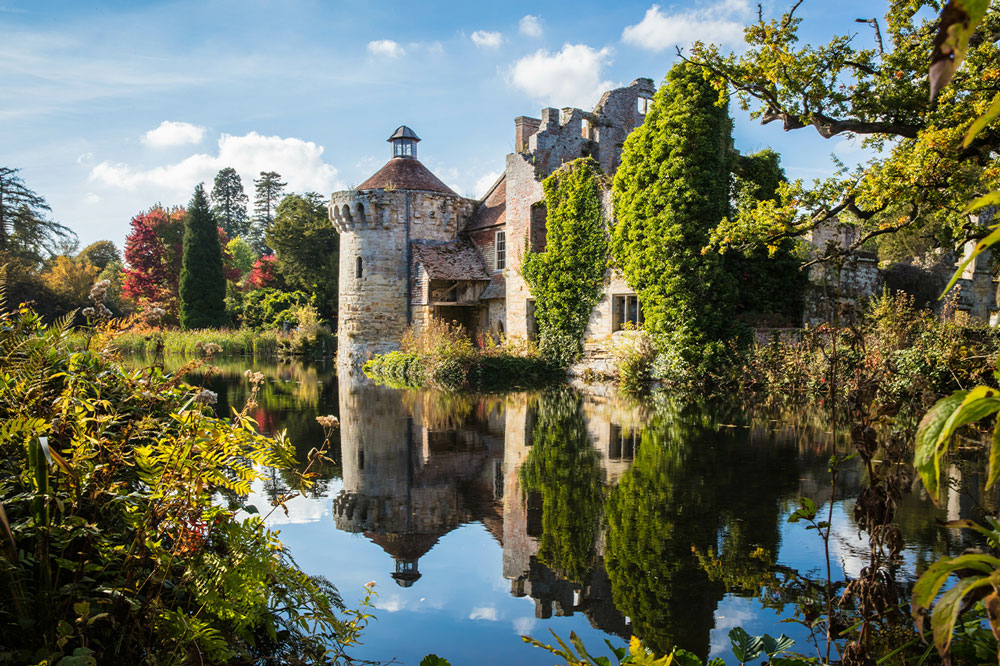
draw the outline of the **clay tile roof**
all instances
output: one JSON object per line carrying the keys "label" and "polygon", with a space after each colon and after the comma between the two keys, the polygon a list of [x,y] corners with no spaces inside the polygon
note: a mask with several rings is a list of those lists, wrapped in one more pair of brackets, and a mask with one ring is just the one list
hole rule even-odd
{"label": "clay tile roof", "polygon": [[489,281],[490,277],[486,270],[479,252],[469,243],[465,241],[454,241],[449,243],[439,244],[429,244],[417,242],[411,243],[412,253],[415,261],[424,267],[431,279]]}
{"label": "clay tile roof", "polygon": [[506,178],[503,174],[489,191],[476,209],[466,228],[470,230],[484,228],[497,225],[503,225],[505,221],[506,199]]}
{"label": "clay tile roof", "polygon": [[378,545],[388,554],[395,559],[406,560],[416,560],[431,550],[445,532],[432,533],[391,534],[366,532],[365,536]]}
{"label": "clay tile roof", "polygon": [[455,192],[448,187],[420,162],[416,158],[402,157],[394,157],[378,171],[356,188],[360,190],[382,189],[391,188],[413,190],[420,190],[438,192],[457,196]]}

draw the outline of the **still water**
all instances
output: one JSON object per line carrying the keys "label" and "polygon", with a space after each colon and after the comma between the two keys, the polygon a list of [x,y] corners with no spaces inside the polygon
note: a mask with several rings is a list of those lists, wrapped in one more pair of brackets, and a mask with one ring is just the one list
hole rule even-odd
{"label": "still water", "polygon": [[[569,391],[480,397],[390,390],[330,367],[229,360],[205,382],[219,393],[219,414],[243,406],[250,388],[241,373],[249,367],[267,377],[255,416],[265,433],[285,429],[303,458],[324,440],[315,416],[336,414],[342,423],[314,493],[289,502],[287,515],[278,510],[268,519],[301,567],[334,583],[349,605],[356,604],[369,580],[377,585],[376,615],[354,657],[416,665],[429,652],[445,657],[455,664],[553,664],[557,658],[520,641],[524,633],[551,643],[550,628],[565,638],[574,630],[594,653],[605,654],[604,639],[621,646],[634,633],[657,652],[676,644],[698,654],[731,658],[726,634],[737,625],[754,634],[783,632],[796,639],[795,651],[815,655],[807,629],[781,619],[800,617],[819,599],[816,585],[825,573],[822,541],[803,525],[786,522],[801,495],[813,497],[825,515],[831,493],[826,461],[845,446],[823,428],[822,418],[746,411],[744,406],[645,404]],[[905,583],[942,554],[961,550],[963,534],[937,527],[934,519],[974,516],[978,503],[996,502],[979,491],[985,479],[970,465],[952,468],[947,500],[936,510],[918,486],[904,498],[897,516],[908,545],[896,576]],[[833,565],[835,578],[858,574],[867,558],[867,543],[853,522],[853,502],[864,480],[856,467],[843,472],[833,508]],[[275,469],[249,500],[266,512],[270,500],[294,477]]]}

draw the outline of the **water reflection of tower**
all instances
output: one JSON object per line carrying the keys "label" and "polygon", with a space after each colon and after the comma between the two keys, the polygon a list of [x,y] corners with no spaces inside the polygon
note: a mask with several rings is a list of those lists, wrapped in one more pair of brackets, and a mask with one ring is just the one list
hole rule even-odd
{"label": "water reflection of tower", "polygon": [[394,559],[396,568],[392,576],[399,586],[409,587],[420,577],[419,560],[447,533],[461,524],[481,518],[493,500],[493,466],[489,464],[493,447],[475,428],[437,430],[426,425],[419,409],[413,410],[402,401],[400,392],[375,386],[350,374],[345,368],[340,374],[341,447],[343,464],[343,489],[333,502],[333,511],[337,528],[354,533],[362,533]]}

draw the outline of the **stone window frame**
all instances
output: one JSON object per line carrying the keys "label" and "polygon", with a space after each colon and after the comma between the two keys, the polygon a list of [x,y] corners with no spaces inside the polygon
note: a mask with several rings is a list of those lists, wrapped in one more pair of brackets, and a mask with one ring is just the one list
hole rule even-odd
{"label": "stone window frame", "polygon": [[363,278],[363,260],[361,256],[356,256],[356,266],[355,277],[359,280]]}
{"label": "stone window frame", "polygon": [[499,230],[495,232],[494,243],[494,265],[497,272],[505,270],[506,266],[506,245],[505,230]]}
{"label": "stone window frame", "polygon": [[637,110],[640,115],[646,115],[652,103],[652,99],[648,97],[643,96],[639,96],[637,99]]}
{"label": "stone window frame", "polygon": [[[624,323],[628,322],[632,324],[634,328],[641,328],[644,321],[641,305],[639,302],[637,294],[633,293],[620,293],[611,295],[612,317],[612,331],[615,332],[625,330]],[[634,300],[634,309],[631,307]]]}

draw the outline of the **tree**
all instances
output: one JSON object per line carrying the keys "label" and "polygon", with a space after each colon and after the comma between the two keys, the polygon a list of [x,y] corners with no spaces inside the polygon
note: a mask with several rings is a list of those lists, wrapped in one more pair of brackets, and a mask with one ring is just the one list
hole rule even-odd
{"label": "tree", "polygon": [[181,327],[186,329],[219,327],[225,324],[226,319],[225,302],[225,277],[218,229],[202,185],[198,185],[188,208],[184,226],[182,267],[179,286]]}
{"label": "tree", "polygon": [[624,144],[620,166],[614,178],[613,196],[616,219],[612,237],[613,258],[639,296],[647,330],[663,345],[669,373],[681,380],[699,374],[721,359],[723,341],[732,336],[735,295],[734,282],[725,270],[721,256],[702,253],[710,232],[728,214],[731,125],[726,105],[702,68],[681,62],[673,67],[655,97],[644,124],[631,133]]}
{"label": "tree", "polygon": [[247,210],[248,198],[244,191],[240,177],[236,171],[229,166],[219,171],[215,178],[211,195],[212,209],[220,226],[230,238],[241,238],[247,235],[250,229],[250,222]]}
{"label": "tree", "polygon": [[329,221],[327,209],[320,195],[311,191],[305,195],[289,194],[278,205],[273,225],[266,235],[266,244],[275,251],[277,271],[291,288],[301,289],[315,296],[322,315],[330,320],[335,316],[338,296],[339,250],[339,237]]}
{"label": "tree", "polygon": [[1000,52],[994,43],[1000,30],[1000,10],[991,2],[954,81],[932,101],[926,56],[934,50],[939,2],[922,1],[891,3],[884,24],[887,40],[883,41],[883,24],[876,19],[857,19],[874,29],[866,41],[853,34],[838,35],[822,46],[800,45],[798,35],[801,19],[794,15],[800,1],[776,20],[763,17],[746,29],[747,50],[725,55],[715,46],[696,44],[690,60],[728,83],[746,109],[763,123],[779,122],[785,131],[814,131],[824,138],[861,137],[864,145],[877,152],[875,158],[862,167],[807,185],[800,181],[779,185],[777,200],[758,205],[721,225],[713,234],[712,247],[775,245],[782,238],[797,236],[830,219],[853,224],[861,231],[849,251],[860,247],[874,238],[903,230],[937,237],[939,242],[956,245],[967,238],[985,235],[982,225],[962,214],[969,202],[996,186],[1000,130],[990,127],[967,145],[961,140],[975,119],[988,108],[997,86],[988,83],[1000,76]]}
{"label": "tree", "polygon": [[58,308],[62,313],[73,309],[87,306],[89,301],[88,297],[91,289],[97,280],[100,269],[84,259],[74,258],[63,255],[54,258],[41,274],[42,279],[54,298]]}
{"label": "tree", "polygon": [[234,238],[227,243],[226,248],[229,253],[233,258],[232,265],[240,274],[238,280],[251,270],[258,258],[258,256],[248,242],[242,238]]}
{"label": "tree", "polygon": [[182,243],[186,211],[180,207],[166,209],[158,204],[147,211],[136,215],[131,221],[131,230],[126,238],[124,255],[128,266],[125,272],[123,286],[123,296],[140,307],[159,307],[167,312],[165,323],[176,323],[179,311],[179,282],[182,265]]}
{"label": "tree", "polygon": [[102,270],[111,263],[122,264],[122,255],[112,241],[102,240],[91,244],[82,250],[76,257],[86,261]]}
{"label": "tree", "polygon": [[18,175],[19,169],[0,167],[0,252],[10,253],[37,261],[43,257],[43,253],[53,254],[60,243],[75,238],[75,234],[68,228],[46,217],[51,210],[44,198],[26,187]]}
{"label": "tree", "polygon": [[543,252],[526,254],[522,267],[522,272],[536,303],[535,316],[543,349],[562,364],[568,366],[582,352],[582,339],[593,308],[600,298],[607,267],[608,233],[602,210],[599,166],[590,158],[582,158],[566,164],[543,181],[546,210],[546,245]]}
{"label": "tree", "polygon": [[280,201],[283,190],[286,184],[280,180],[280,175],[276,172],[271,171],[267,172],[262,171],[259,178],[254,180],[255,189],[253,243],[256,249],[262,254],[271,254],[270,250],[265,244],[264,239],[273,222],[276,209]]}

